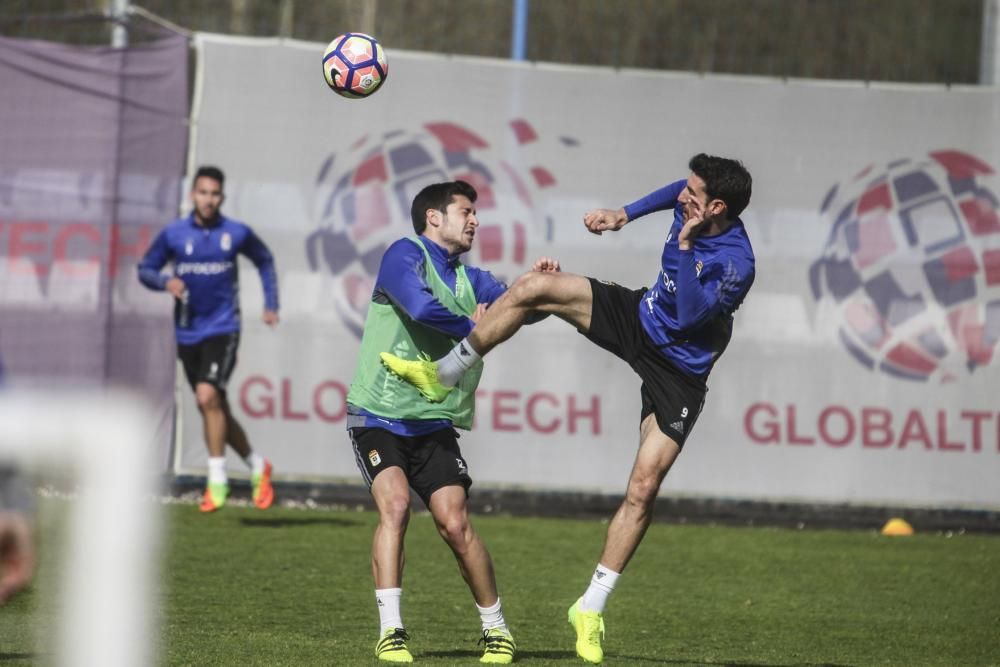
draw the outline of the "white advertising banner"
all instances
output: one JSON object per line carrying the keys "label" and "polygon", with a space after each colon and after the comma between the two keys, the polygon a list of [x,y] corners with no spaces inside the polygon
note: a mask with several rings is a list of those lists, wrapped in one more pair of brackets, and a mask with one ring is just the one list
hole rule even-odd
{"label": "white advertising banner", "polygon": [[[670,495],[1000,509],[1000,176],[1000,91],[995,88],[950,88],[777,80],[522,64],[388,51],[389,79],[373,98],[349,101],[330,92],[322,78],[320,44],[198,35],[199,72],[193,121],[191,164],[217,164],[227,172],[225,213],[252,225],[278,257],[282,323],[272,331],[258,321],[263,299],[252,265],[245,263],[242,279],[244,328],[238,365],[228,391],[235,413],[281,477],[360,482],[345,427],[345,403],[375,271],[386,245],[412,231],[408,210],[413,195],[426,183],[462,177],[478,187],[481,228],[466,261],[512,280],[542,254],[559,257],[564,269],[638,288],[655,280],[670,212],[647,216],[615,234],[589,235],[580,223],[584,212],[596,206],[616,208],[686,174],[688,159],[700,152],[740,158],[754,175],[754,196],[744,217],[757,257],[757,281],[736,317],[733,341],[711,375],[706,408],[662,492]],[[525,329],[486,358],[475,428],[460,441],[477,485],[622,493],[638,442],[639,382],[629,367],[554,318]],[[185,388],[176,472],[203,472],[205,455],[198,412]]]}

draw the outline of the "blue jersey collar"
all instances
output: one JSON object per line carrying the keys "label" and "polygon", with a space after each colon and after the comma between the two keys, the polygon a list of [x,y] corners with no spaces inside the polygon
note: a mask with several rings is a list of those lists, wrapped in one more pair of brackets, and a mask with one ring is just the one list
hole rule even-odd
{"label": "blue jersey collar", "polygon": [[451,256],[446,248],[439,245],[422,234],[419,238],[429,253],[436,264],[447,266],[454,268],[459,264],[460,255]]}
{"label": "blue jersey collar", "polygon": [[216,217],[216,224],[205,226],[199,225],[196,219],[195,212],[191,211],[185,220],[191,225],[200,229],[214,229],[221,226],[226,222],[227,218],[219,212]]}

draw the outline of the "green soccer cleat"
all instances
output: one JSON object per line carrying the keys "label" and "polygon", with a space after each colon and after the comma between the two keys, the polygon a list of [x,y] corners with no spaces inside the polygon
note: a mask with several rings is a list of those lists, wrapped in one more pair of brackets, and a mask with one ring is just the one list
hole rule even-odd
{"label": "green soccer cleat", "polygon": [[375,654],[378,660],[382,661],[400,663],[413,663],[413,657],[407,648],[406,643],[410,638],[404,628],[388,628],[377,643],[375,649]]}
{"label": "green soccer cleat", "polygon": [[447,387],[440,383],[437,371],[437,363],[431,360],[427,355],[421,354],[419,360],[412,361],[404,359],[383,351],[380,355],[381,362],[391,372],[417,389],[429,402],[438,403],[444,400],[454,387]]}
{"label": "green soccer cleat", "polygon": [[509,664],[513,662],[516,646],[511,634],[507,631],[495,628],[484,631],[479,643],[485,643],[485,651],[479,662],[486,664]]}
{"label": "green soccer cleat", "polygon": [[602,614],[598,612],[582,611],[578,608],[583,598],[579,598],[568,610],[568,620],[576,632],[577,637],[576,644],[577,655],[586,661],[595,664],[600,664],[603,660],[603,651],[601,645],[601,641],[604,635],[605,628]]}
{"label": "green soccer cleat", "polygon": [[208,483],[204,492],[203,498],[199,508],[201,512],[206,513],[214,512],[224,506],[229,493],[229,488],[228,484],[222,483]]}

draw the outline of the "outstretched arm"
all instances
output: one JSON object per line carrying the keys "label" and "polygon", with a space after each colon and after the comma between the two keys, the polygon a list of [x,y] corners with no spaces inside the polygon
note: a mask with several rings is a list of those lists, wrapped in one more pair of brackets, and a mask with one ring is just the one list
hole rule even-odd
{"label": "outstretched arm", "polygon": [[588,212],[584,217],[584,223],[589,232],[599,235],[606,231],[617,231],[623,227],[629,222],[653,212],[674,208],[687,181],[681,180],[672,183],[657,190],[636,201],[616,210],[606,209],[598,209]]}

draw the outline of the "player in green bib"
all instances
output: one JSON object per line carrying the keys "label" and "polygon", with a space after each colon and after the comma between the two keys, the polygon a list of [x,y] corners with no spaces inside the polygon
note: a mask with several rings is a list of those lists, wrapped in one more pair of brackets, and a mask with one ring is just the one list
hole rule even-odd
{"label": "player in green bib", "polygon": [[[451,392],[432,403],[419,390],[390,373],[379,360],[386,349],[401,358],[440,357],[469,334],[488,306],[506,292],[507,286],[486,271],[460,263],[459,257],[471,249],[479,223],[474,205],[478,193],[464,180],[431,184],[417,194],[410,210],[416,237],[399,239],[386,250],[381,262],[365,324],[357,368],[348,396],[348,428],[358,466],[380,513],[372,548],[372,565],[381,627],[374,654],[384,662],[413,662],[400,610],[404,538],[408,522],[411,486],[429,509],[439,532],[453,552],[480,614],[482,625],[483,663],[507,664],[513,661],[516,646],[504,619],[490,555],[469,521],[466,500],[472,480],[458,444],[458,430],[472,427],[475,395],[483,364],[475,364]],[[533,265],[533,271],[558,272],[558,261],[543,257]]]}

